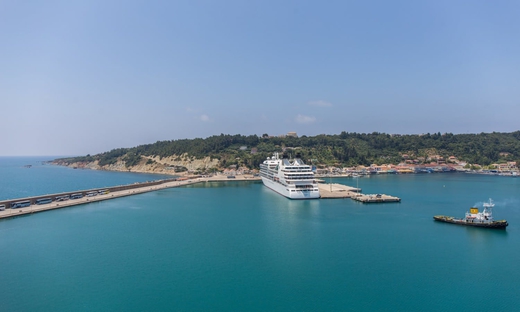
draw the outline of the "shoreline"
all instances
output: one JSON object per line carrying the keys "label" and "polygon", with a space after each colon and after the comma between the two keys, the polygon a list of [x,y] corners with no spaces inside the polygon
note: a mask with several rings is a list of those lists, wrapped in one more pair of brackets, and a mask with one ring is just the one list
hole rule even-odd
{"label": "shoreline", "polygon": [[[343,171],[343,168],[329,167],[327,168],[333,172],[316,174],[314,176],[323,178],[331,176],[336,177],[351,177],[376,175],[397,174],[415,174],[448,173],[463,173],[472,174],[493,175],[511,177],[516,177],[520,176],[520,170],[516,168],[512,168],[507,170],[502,170],[482,169],[476,170],[455,168],[453,165],[438,164],[434,165],[406,166],[406,168],[397,168],[390,171],[374,171],[367,167],[360,169]],[[68,163],[58,162],[52,160],[45,163],[53,165],[71,168],[72,169],[95,170],[115,172],[123,172],[162,175],[181,177],[195,175],[194,171],[171,172],[170,168],[164,164],[159,168],[140,165],[129,168],[125,168],[124,163],[118,163],[113,165],[101,166],[94,163]],[[247,169],[246,171],[240,170],[231,171],[227,172],[223,171],[218,171],[212,175],[247,175],[259,172]],[[417,168],[427,168],[428,172]],[[189,167],[190,165],[183,164]]]}
{"label": "shoreline", "polygon": [[[100,194],[94,197],[83,196],[82,198],[72,199],[65,201],[58,202],[54,201],[47,204],[38,205],[33,202],[36,198],[54,197],[65,194],[70,194],[78,192],[85,193],[90,190],[81,190],[56,194],[50,194],[40,195],[24,198],[5,200],[0,200],[0,204],[5,204],[5,210],[0,211],[0,220],[51,210],[81,205],[122,197],[165,189],[185,186],[205,182],[261,181],[260,177],[250,174],[242,174],[228,176],[223,174],[208,176],[183,176],[176,179],[158,180],[150,182],[145,182],[149,185],[139,187],[138,182],[130,185],[107,187],[104,188],[112,190],[107,194]],[[346,185],[340,185],[346,188],[333,192],[328,190],[326,178],[350,178],[355,179],[361,177],[369,178],[372,175],[353,176],[349,174],[335,174],[331,175],[315,175],[319,182],[320,190],[323,194],[322,198],[353,198],[366,195],[357,193],[361,191]],[[31,206],[20,208],[8,208],[8,203],[23,200],[31,200]],[[475,174],[474,172],[453,172],[456,173],[466,173]],[[393,196],[385,195],[390,198],[394,198]],[[385,174],[374,174],[378,176]],[[486,174],[489,175],[498,175],[496,174]],[[119,190],[112,191],[114,188]],[[511,175],[513,178],[517,175]]]}

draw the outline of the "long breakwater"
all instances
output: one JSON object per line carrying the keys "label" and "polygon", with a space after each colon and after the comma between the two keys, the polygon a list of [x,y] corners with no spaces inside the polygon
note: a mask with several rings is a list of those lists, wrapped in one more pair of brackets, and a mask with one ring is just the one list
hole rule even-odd
{"label": "long breakwater", "polygon": [[195,177],[193,178],[169,179],[146,182],[110,187],[78,191],[44,195],[38,196],[0,201],[0,219],[13,217],[40,212],[96,202],[121,197],[159,190],[160,189],[183,186],[200,182],[205,180],[202,178]]}
{"label": "long breakwater", "polygon": [[[16,217],[34,213],[80,205],[111,199],[154,191],[168,188],[179,187],[202,182],[243,181],[260,181],[260,178],[250,175],[231,177],[225,176],[202,177],[198,176],[167,179],[109,187],[78,191],[44,195],[0,201],[0,219]],[[380,202],[400,202],[400,198],[387,195],[366,195],[360,193],[361,189],[339,184],[330,184],[320,183],[321,198],[327,199],[348,198],[365,203]]]}

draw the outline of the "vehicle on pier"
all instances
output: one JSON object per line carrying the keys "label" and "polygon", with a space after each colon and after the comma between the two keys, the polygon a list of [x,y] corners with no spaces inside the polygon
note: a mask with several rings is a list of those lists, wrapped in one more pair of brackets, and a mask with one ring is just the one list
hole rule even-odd
{"label": "vehicle on pier", "polygon": [[38,205],[47,204],[52,202],[52,199],[50,198],[42,198],[38,199],[34,202]]}
{"label": "vehicle on pier", "polygon": [[483,204],[483,211],[479,212],[477,207],[471,207],[469,212],[466,213],[464,218],[461,219],[448,216],[441,216],[443,215],[434,216],[434,220],[437,221],[455,224],[462,225],[485,228],[504,229],[508,226],[508,222],[506,220],[502,220],[494,221],[492,214],[492,209],[494,206],[492,199],[489,199],[489,202]]}
{"label": "vehicle on pier", "polygon": [[99,195],[98,194],[98,192],[96,191],[90,191],[92,192],[87,192],[86,195],[87,197],[91,197]]}
{"label": "vehicle on pier", "polygon": [[4,211],[5,209],[5,204],[1,204],[3,205],[0,205],[0,211]]}
{"label": "vehicle on pier", "polygon": [[78,199],[83,197],[83,194],[81,193],[75,193],[70,195],[70,199]]}
{"label": "vehicle on pier", "polygon": [[21,201],[12,203],[11,206],[12,209],[19,208],[27,207],[31,205],[31,204],[30,200],[24,200],[26,201]]}
{"label": "vehicle on pier", "polygon": [[102,189],[104,190],[100,190],[99,189],[98,194],[102,195],[103,194],[108,194],[109,192],[109,190],[107,189]]}
{"label": "vehicle on pier", "polygon": [[63,195],[61,196],[57,196],[55,199],[55,201],[66,201],[70,199],[69,195]]}

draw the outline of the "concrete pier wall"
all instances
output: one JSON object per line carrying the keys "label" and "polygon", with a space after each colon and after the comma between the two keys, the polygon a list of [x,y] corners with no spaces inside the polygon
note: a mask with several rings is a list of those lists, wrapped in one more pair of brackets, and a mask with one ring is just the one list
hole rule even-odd
{"label": "concrete pier wall", "polygon": [[102,190],[107,190],[110,192],[114,192],[146,187],[154,186],[165,183],[172,182],[178,180],[174,178],[175,179],[156,180],[156,181],[136,183],[127,185],[114,186],[110,187],[104,187],[86,190],[82,190],[76,191],[59,193],[55,194],[49,194],[24,198],[20,198],[0,201],[0,206],[5,204],[5,209],[10,209],[12,203],[23,201],[30,201],[31,205],[35,205],[37,199],[50,198],[54,201],[56,197],[65,196],[69,196],[73,194],[79,193],[85,196],[89,192],[97,191]]}
{"label": "concrete pier wall", "polygon": [[[176,178],[140,183],[109,187],[103,187],[95,189],[44,195],[38,196],[0,201],[0,205],[5,205],[5,209],[0,211],[0,219],[7,219],[51,210],[64,208],[91,203],[127,196],[140,194],[159,190],[169,188],[185,186],[197,183],[213,181],[215,182],[230,181],[227,177],[223,176],[204,177],[196,176]],[[63,201],[54,201],[55,197],[74,194],[81,193],[84,197],[75,199],[71,199]],[[11,209],[11,202],[30,201],[30,206]],[[244,175],[231,180],[236,181],[254,181],[260,179],[249,175]],[[108,193],[103,193],[90,197],[85,196],[86,192],[108,190]],[[52,202],[39,205],[34,203],[40,198],[52,198]]]}

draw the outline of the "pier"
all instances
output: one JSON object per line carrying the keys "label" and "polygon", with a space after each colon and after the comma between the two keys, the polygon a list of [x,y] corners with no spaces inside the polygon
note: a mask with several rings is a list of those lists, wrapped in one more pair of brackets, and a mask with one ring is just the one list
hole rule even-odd
{"label": "pier", "polygon": [[345,185],[333,183],[325,184],[327,183],[319,183],[320,194],[322,199],[329,199],[350,198],[353,200],[364,203],[380,203],[395,202],[399,202],[402,200],[398,197],[392,196],[384,194],[362,194],[361,189]]}
{"label": "pier", "polygon": [[[249,181],[260,180],[260,178],[252,175],[243,175],[230,179],[226,176],[220,175],[208,177],[186,177],[131,184],[127,185],[100,188],[88,190],[68,192],[7,200],[0,201],[0,207],[5,207],[0,212],[0,219],[10,218],[35,213],[85,204],[132,195],[155,191],[162,189],[179,187],[202,182],[241,181]],[[19,202],[29,202],[28,206],[17,208],[11,208],[13,203]],[[38,200],[49,199],[52,201],[44,204],[37,204]],[[74,198],[70,195],[76,195],[81,194],[80,198]],[[65,200],[57,200],[64,197],[69,198]],[[89,196],[88,194],[92,194],[96,192],[96,195]]]}
{"label": "pier", "polygon": [[[86,204],[111,199],[171,188],[184,186],[204,182],[254,181],[261,181],[261,177],[250,175],[241,175],[230,177],[223,175],[217,175],[215,176],[205,176],[187,177],[130,184],[126,185],[99,188],[95,189],[52,194],[0,201],[0,206],[5,210],[0,210],[0,219],[10,218],[35,213]],[[319,183],[321,199],[334,199],[349,198],[364,203],[400,202],[401,198],[383,194],[361,194],[361,189],[345,185],[335,183],[331,184]],[[28,205],[22,207],[12,208],[14,203],[24,203]]]}
{"label": "pier", "polygon": [[349,198],[359,195],[359,192],[361,192],[361,189],[341,184],[333,183],[319,183],[318,185],[320,193],[320,198],[325,199]]}

